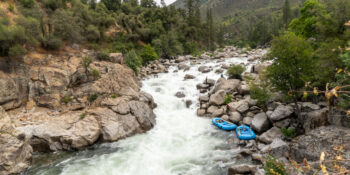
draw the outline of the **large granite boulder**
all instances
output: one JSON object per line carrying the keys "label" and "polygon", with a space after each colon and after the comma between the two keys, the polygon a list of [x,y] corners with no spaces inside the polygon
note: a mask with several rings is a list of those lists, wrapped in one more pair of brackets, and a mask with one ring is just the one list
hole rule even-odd
{"label": "large granite boulder", "polygon": [[294,110],[292,106],[288,105],[287,106],[281,105],[279,105],[273,112],[269,117],[270,120],[273,121],[279,121],[289,117],[293,114]]}
{"label": "large granite boulder", "polygon": [[114,63],[123,64],[124,64],[124,60],[123,55],[122,53],[110,53],[109,56],[109,60]]}
{"label": "large granite boulder", "polygon": [[258,140],[264,143],[268,144],[272,143],[273,140],[277,138],[282,138],[283,136],[282,132],[281,132],[280,128],[274,127],[272,127],[272,128],[265,132],[261,135],[258,138]]}
{"label": "large granite boulder", "polygon": [[225,102],[225,98],[226,94],[224,90],[219,90],[221,91],[218,91],[214,94],[211,95],[209,100],[209,104],[219,106],[224,104]]}
{"label": "large granite boulder", "polygon": [[233,102],[232,102],[228,104],[229,106],[229,110],[232,111],[237,111],[241,113],[245,113],[247,110],[248,112],[249,106],[248,102],[244,100],[239,100],[241,101]]}
{"label": "large granite boulder", "polygon": [[0,174],[18,174],[23,171],[30,166],[32,155],[33,150],[31,146],[27,142],[24,134],[15,130],[12,125],[10,118],[2,107],[0,107],[0,165]]}
{"label": "large granite boulder", "polygon": [[270,123],[268,119],[266,114],[263,111],[262,113],[256,114],[253,119],[252,122],[252,129],[258,132],[259,133],[261,133],[269,129],[270,125]]}
{"label": "large granite boulder", "polygon": [[213,88],[212,93],[215,93],[220,90],[224,90],[227,93],[233,94],[231,93],[235,92],[239,92],[241,84],[241,81],[237,79],[229,79],[227,80],[223,78],[220,78],[216,83],[215,87]]}

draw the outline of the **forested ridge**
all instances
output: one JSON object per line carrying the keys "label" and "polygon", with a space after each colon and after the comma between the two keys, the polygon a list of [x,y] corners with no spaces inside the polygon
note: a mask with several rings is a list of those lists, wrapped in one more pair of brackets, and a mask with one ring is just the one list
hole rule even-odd
{"label": "forested ridge", "polygon": [[[215,35],[212,19],[202,20],[198,8],[198,4],[194,1],[189,2],[187,10],[176,9],[172,6],[167,7],[163,1],[162,5],[158,5],[152,0],[142,0],[139,2],[135,0],[120,1],[110,0],[103,0],[99,2],[84,0],[1,0],[0,49],[0,56],[12,58],[22,56],[29,52],[42,48],[48,51],[59,50],[67,46],[75,44],[79,44],[90,49],[98,50],[101,52],[100,57],[103,59],[107,53],[114,52],[120,52],[124,53],[133,52],[137,52],[138,59],[145,59],[134,62],[138,65],[159,57],[167,58],[171,58],[177,55],[188,54],[197,54],[202,50],[214,49],[215,46],[213,37],[204,37],[206,36]],[[211,17],[209,12],[207,17]]]}

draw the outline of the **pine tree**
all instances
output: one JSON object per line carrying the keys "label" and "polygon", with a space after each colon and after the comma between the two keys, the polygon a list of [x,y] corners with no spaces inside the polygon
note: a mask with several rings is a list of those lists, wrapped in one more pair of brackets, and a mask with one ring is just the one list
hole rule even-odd
{"label": "pine tree", "polygon": [[215,50],[215,30],[213,18],[212,13],[212,9],[208,9],[210,10],[207,10],[207,24],[206,22],[207,28],[207,34],[208,38],[207,45],[207,49],[212,50],[212,51]]}
{"label": "pine tree", "polygon": [[121,5],[121,0],[101,0],[102,3],[104,3],[108,10],[116,11],[120,9]]}
{"label": "pine tree", "polygon": [[283,23],[286,27],[287,28],[289,24],[292,17],[292,12],[290,6],[289,0],[285,0],[285,3],[283,7]]}

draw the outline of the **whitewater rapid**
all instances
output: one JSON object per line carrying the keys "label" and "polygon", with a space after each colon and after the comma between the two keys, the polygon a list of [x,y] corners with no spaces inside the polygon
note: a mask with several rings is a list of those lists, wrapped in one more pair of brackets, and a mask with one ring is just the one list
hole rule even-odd
{"label": "whitewater rapid", "polygon": [[[148,132],[124,139],[117,142],[97,145],[83,151],[53,155],[39,159],[37,163],[25,174],[48,175],[200,175],[205,175],[226,174],[227,167],[235,163],[235,152],[238,150],[230,149],[230,139],[236,139],[233,132],[227,132],[219,130],[211,124],[211,119],[196,116],[196,110],[199,106],[198,101],[200,94],[196,87],[197,83],[202,83],[207,77],[216,80],[222,75],[214,73],[216,69],[220,68],[222,64],[244,64],[249,67],[247,58],[231,58],[219,63],[215,60],[203,61],[199,64],[191,65],[189,61],[185,62],[191,69],[187,71],[180,70],[176,73],[177,67],[173,66],[169,68],[169,73],[163,73],[142,81],[142,90],[152,95],[158,107],[154,109],[156,116],[156,124],[154,128]],[[197,68],[202,65],[209,66],[214,69],[208,73],[200,73]],[[180,91],[184,92],[186,98],[178,98],[173,95]],[[195,79],[183,80],[186,74],[195,75]],[[190,108],[186,108],[185,100],[192,100],[193,103]]]}

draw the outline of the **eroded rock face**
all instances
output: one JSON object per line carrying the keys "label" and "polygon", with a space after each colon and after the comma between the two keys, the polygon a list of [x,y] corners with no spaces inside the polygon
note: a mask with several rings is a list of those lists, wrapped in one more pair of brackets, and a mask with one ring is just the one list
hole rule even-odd
{"label": "eroded rock face", "polygon": [[0,105],[6,110],[15,108],[21,105],[20,99],[19,96],[19,89],[15,81],[10,77],[0,71]]}
{"label": "eroded rock face", "polygon": [[1,106],[0,108],[0,132],[1,130],[0,137],[0,174],[15,174],[19,173],[23,171],[29,167],[32,155],[32,148],[27,142],[24,134],[17,131],[13,128],[10,118]]}
{"label": "eroded rock face", "polygon": [[309,132],[304,135],[298,137],[293,140],[291,146],[291,155],[293,159],[301,163],[305,157],[309,161],[318,161],[322,152],[326,152],[331,155],[334,153],[333,148],[342,144],[343,148],[342,152],[343,159],[350,159],[350,129],[338,126],[323,126]]}

